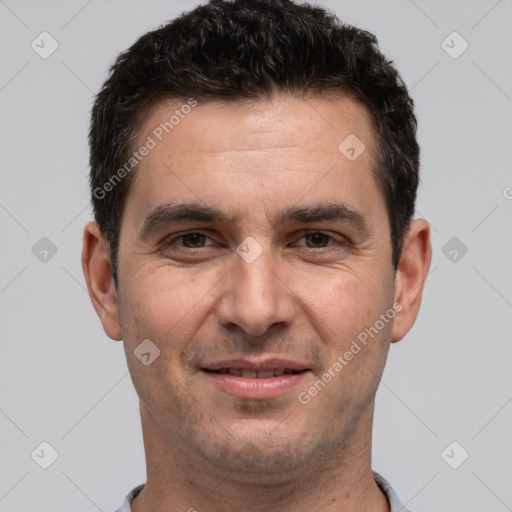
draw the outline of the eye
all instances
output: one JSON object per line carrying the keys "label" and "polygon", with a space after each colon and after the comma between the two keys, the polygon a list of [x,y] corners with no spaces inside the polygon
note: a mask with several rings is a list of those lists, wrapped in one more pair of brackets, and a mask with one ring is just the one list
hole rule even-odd
{"label": "eye", "polygon": [[[189,232],[173,237],[164,245],[169,246],[173,246],[181,248],[191,249],[195,249],[200,248],[207,246],[206,241],[211,239],[206,235],[199,232]],[[181,241],[181,243],[177,242]]]}
{"label": "eye", "polygon": [[313,233],[307,233],[304,237],[309,247],[317,248],[322,247],[327,247],[328,243],[331,238],[331,236],[321,232],[315,232]]}
{"label": "eye", "polygon": [[299,241],[305,240],[305,244],[297,243],[297,245],[304,246],[315,249],[320,249],[328,247],[333,245],[332,240],[332,236],[326,233],[320,232],[309,232],[305,233]]}
{"label": "eye", "polygon": [[184,246],[191,248],[195,248],[204,246],[205,241],[207,237],[200,233],[188,233],[180,237],[182,241]]}

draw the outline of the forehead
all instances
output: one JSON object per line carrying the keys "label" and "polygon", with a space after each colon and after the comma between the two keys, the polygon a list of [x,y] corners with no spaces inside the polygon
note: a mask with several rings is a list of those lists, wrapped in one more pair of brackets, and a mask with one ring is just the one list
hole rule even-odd
{"label": "forehead", "polygon": [[[238,101],[214,101],[191,103],[186,101],[171,101],[155,105],[146,115],[135,147],[142,146],[150,141],[152,148],[140,162],[130,188],[128,204],[137,200],[140,214],[160,204],[179,199],[198,200],[206,203],[228,199],[230,208],[248,207],[248,199],[259,195],[259,203],[268,202],[270,197],[282,208],[284,202],[296,202],[307,193],[312,200],[330,190],[335,193],[341,184],[353,196],[368,195],[369,186],[377,190],[372,171],[375,148],[371,116],[365,106],[351,97],[340,95],[305,99],[282,94],[269,99]],[[358,151],[364,149],[356,159],[346,158],[354,155],[346,149]]]}
{"label": "forehead", "polygon": [[264,148],[275,149],[282,147],[299,147],[309,151],[337,150],[339,143],[352,132],[364,141],[368,149],[373,149],[372,118],[367,108],[360,102],[350,96],[338,94],[323,97],[301,98],[281,93],[270,98],[230,101],[197,101],[195,107],[189,108],[187,101],[167,101],[153,106],[145,117],[140,138],[150,135],[154,138],[157,145],[164,145],[175,150],[226,151],[240,149],[247,151]]}

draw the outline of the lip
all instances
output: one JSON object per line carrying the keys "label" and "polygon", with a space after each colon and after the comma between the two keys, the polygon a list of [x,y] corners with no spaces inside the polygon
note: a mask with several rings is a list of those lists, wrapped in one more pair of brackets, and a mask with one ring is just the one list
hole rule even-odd
{"label": "lip", "polygon": [[233,368],[256,371],[265,371],[280,368],[284,368],[299,371],[308,370],[307,366],[292,360],[277,358],[267,358],[259,361],[239,358],[241,359],[233,359],[213,362],[204,365],[204,369],[216,371],[226,368]]}
{"label": "lip", "polygon": [[[267,399],[276,398],[293,389],[302,381],[310,371],[306,366],[294,361],[274,358],[258,361],[242,359],[220,361],[206,365],[201,372],[210,379],[223,391],[238,398],[249,399]],[[293,370],[300,373],[286,374],[265,378],[250,378],[224,373],[214,373],[227,368],[232,368],[257,372],[278,369]]]}

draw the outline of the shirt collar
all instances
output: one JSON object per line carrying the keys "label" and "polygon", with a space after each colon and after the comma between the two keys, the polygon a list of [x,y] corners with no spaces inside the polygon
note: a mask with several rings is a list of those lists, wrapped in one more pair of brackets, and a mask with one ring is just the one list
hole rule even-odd
{"label": "shirt collar", "polygon": [[[386,496],[390,505],[391,512],[412,512],[406,508],[400,501],[394,490],[386,479],[377,472],[373,471],[374,480]],[[126,497],[121,507],[115,512],[131,512],[130,504],[138,495],[144,487],[143,483],[132,490]]]}

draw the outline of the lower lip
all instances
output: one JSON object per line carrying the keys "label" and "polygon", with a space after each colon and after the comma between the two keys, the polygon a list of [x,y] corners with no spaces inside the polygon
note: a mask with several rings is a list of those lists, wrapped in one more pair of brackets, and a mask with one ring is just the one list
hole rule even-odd
{"label": "lower lip", "polygon": [[268,399],[275,398],[292,389],[298,385],[308,372],[305,371],[300,373],[288,375],[288,374],[264,379],[252,378],[246,378],[238,376],[203,371],[203,373],[209,377],[224,391],[236,397],[248,399]]}

